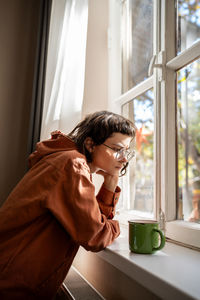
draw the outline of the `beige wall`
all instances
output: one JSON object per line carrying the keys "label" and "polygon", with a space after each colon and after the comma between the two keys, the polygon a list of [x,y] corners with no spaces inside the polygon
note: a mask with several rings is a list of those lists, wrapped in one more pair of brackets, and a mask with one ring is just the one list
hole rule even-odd
{"label": "beige wall", "polygon": [[0,0],[0,90],[0,204],[3,202],[9,193],[26,171],[27,163],[27,142],[29,122],[30,105],[32,95],[33,73],[36,39],[38,11],[39,5],[39,0]]}

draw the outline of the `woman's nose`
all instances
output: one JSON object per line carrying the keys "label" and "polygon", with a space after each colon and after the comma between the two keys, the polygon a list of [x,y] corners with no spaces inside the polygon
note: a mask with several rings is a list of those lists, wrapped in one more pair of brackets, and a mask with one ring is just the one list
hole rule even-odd
{"label": "woman's nose", "polygon": [[125,156],[121,158],[120,161],[121,162],[125,163],[128,162],[127,158]]}

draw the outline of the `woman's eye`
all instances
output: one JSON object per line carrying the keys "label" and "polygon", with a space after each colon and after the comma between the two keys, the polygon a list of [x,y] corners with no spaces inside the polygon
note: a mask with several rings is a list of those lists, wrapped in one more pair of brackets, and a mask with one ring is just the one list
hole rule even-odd
{"label": "woman's eye", "polygon": [[119,149],[115,148],[116,153],[117,152],[120,152],[122,149],[123,148]]}

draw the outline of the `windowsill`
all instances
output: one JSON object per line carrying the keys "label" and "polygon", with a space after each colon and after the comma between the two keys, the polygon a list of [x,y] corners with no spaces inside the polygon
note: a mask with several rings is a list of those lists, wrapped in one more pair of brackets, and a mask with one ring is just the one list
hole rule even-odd
{"label": "windowsill", "polygon": [[121,224],[121,234],[113,243],[103,251],[96,254],[114,266],[158,296],[163,299],[200,299],[200,283],[199,279],[200,275],[200,252],[167,242],[164,248],[154,254],[148,255],[131,253],[128,244],[128,228]]}

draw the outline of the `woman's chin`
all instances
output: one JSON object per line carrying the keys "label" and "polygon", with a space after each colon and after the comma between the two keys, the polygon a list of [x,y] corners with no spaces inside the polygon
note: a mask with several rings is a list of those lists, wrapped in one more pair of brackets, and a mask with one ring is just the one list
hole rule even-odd
{"label": "woman's chin", "polygon": [[115,175],[119,176],[121,168],[116,168],[116,169],[111,171],[110,174],[110,175],[115,176],[117,176]]}

